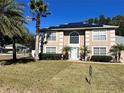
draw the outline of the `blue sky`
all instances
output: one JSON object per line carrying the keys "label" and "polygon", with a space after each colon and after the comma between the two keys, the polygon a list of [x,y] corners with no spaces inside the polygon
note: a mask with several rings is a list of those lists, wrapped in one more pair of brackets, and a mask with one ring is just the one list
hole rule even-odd
{"label": "blue sky", "polygon": [[[58,25],[71,22],[77,22],[85,20],[91,18],[98,17],[100,15],[105,15],[106,17],[110,17],[118,15],[124,15],[124,0],[45,0],[49,5],[49,9],[52,13],[52,15],[50,15],[50,16],[46,18],[42,18],[41,21],[41,28],[45,28],[46,27]],[[17,0],[17,2],[25,3],[26,4],[25,11],[25,17],[27,16],[31,16],[31,14],[30,14],[28,6],[29,0]],[[29,32],[35,33],[35,22],[32,22],[32,21],[28,24],[27,28],[31,31]]]}

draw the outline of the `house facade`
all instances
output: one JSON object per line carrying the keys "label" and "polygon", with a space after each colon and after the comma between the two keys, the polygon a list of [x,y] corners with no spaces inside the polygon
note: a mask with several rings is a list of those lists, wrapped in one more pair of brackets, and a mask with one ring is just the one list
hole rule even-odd
{"label": "house facade", "polygon": [[109,51],[111,47],[115,44],[115,29],[119,27],[117,26],[100,25],[90,24],[85,24],[80,22],[78,23],[71,23],[58,26],[51,27],[47,29],[42,29],[41,31],[45,32],[45,40],[48,43],[44,44],[43,51],[45,53],[62,53],[62,49],[67,46],[68,46],[72,49],[71,50],[69,53],[69,59],[72,60],[79,60],[80,58],[80,48],[83,47],[88,47],[88,50],[92,51],[88,54],[88,56],[97,55],[108,55],[110,54]]}

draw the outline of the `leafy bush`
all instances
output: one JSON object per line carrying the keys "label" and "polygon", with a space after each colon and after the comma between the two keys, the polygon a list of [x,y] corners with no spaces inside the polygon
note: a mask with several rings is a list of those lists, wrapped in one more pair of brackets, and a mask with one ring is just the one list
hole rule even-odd
{"label": "leafy bush", "polygon": [[111,56],[92,56],[91,59],[91,61],[100,62],[109,62],[113,59],[112,58]]}
{"label": "leafy bush", "polygon": [[42,60],[61,60],[62,58],[62,54],[42,54]]}
{"label": "leafy bush", "polygon": [[63,60],[68,60],[69,59],[69,55],[67,51],[64,55],[63,53]]}
{"label": "leafy bush", "polygon": [[63,53],[63,60],[68,60],[69,58],[69,52],[71,51],[71,47],[67,46],[66,46],[62,49]]}

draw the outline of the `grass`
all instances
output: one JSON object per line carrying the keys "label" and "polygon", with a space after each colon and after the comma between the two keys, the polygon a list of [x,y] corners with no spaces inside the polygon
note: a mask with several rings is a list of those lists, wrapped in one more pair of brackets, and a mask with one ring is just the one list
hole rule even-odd
{"label": "grass", "polygon": [[[40,62],[34,62],[23,64],[14,64],[0,67],[0,93],[124,93],[124,65],[110,64],[111,65],[104,64],[90,64],[76,63],[60,61],[54,61],[56,62],[50,61],[42,61]],[[92,65],[93,69],[93,77],[91,83],[91,85],[86,82],[85,78],[88,77],[88,69],[90,65]]]}

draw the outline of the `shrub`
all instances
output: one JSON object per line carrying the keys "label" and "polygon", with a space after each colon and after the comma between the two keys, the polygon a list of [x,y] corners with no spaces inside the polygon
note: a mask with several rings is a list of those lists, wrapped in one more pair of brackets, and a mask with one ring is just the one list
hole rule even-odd
{"label": "shrub", "polygon": [[63,60],[68,60],[69,58],[69,52],[71,51],[71,47],[67,46],[66,46],[62,49],[63,53]]}
{"label": "shrub", "polygon": [[109,62],[113,59],[112,58],[111,56],[92,56],[91,59],[91,61],[100,62]]}
{"label": "shrub", "polygon": [[62,58],[62,54],[42,54],[42,60],[61,60]]}
{"label": "shrub", "polygon": [[69,55],[67,51],[64,55],[63,53],[63,60],[68,60],[69,59]]}

